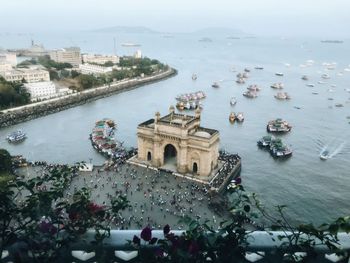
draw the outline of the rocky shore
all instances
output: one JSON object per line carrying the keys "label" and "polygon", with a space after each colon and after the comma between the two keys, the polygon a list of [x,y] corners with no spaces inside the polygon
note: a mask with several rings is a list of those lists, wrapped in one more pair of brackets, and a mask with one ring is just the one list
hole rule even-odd
{"label": "rocky shore", "polygon": [[176,70],[170,67],[168,70],[147,77],[120,81],[112,84],[75,93],[58,98],[48,100],[19,107],[11,109],[0,111],[0,128],[10,126],[18,123],[27,121],[50,114],[65,110],[89,102],[121,92],[129,90],[148,84],[163,80],[178,74]]}

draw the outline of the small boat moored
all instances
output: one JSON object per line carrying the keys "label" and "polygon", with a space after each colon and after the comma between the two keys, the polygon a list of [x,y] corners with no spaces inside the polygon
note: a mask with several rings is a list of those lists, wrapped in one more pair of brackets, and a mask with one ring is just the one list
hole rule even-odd
{"label": "small boat moored", "polygon": [[215,81],[212,85],[213,88],[219,88],[220,87],[218,83],[216,82]]}
{"label": "small boat moored", "polygon": [[18,143],[23,141],[27,138],[25,133],[21,130],[16,130],[18,131],[13,132],[6,137],[7,141],[10,143]]}
{"label": "small boat moored", "polygon": [[237,101],[235,97],[232,97],[230,100],[230,105],[232,106],[236,105]]}
{"label": "small boat moored", "polygon": [[236,116],[234,112],[231,112],[229,116],[229,120],[232,124],[236,119]]}
{"label": "small boat moored", "polygon": [[284,76],[284,73],[280,72],[276,72],[275,75],[278,76]]}

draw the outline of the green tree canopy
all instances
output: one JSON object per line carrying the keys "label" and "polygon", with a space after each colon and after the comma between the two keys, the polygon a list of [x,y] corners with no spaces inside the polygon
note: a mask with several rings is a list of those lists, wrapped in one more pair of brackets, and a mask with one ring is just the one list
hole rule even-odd
{"label": "green tree canopy", "polygon": [[0,175],[3,172],[10,172],[12,168],[12,165],[11,156],[8,151],[4,149],[0,149]]}

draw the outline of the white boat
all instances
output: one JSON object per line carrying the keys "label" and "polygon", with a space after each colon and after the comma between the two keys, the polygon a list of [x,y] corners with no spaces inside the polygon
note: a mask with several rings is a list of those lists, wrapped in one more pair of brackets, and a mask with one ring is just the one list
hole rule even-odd
{"label": "white boat", "polygon": [[327,160],[329,157],[329,152],[327,150],[323,150],[320,154],[320,156],[319,156],[321,160]]}
{"label": "white boat", "polygon": [[218,83],[216,82],[215,81],[212,85],[213,88],[219,88],[220,87]]}
{"label": "white boat", "polygon": [[237,121],[239,122],[243,122],[244,120],[244,116],[242,112],[241,112],[237,114],[236,117]]}
{"label": "white boat", "polygon": [[235,97],[232,97],[230,100],[230,105],[232,106],[236,105],[237,101]]}
{"label": "white boat", "polygon": [[196,80],[197,79],[197,75],[196,74],[192,74],[192,80]]}
{"label": "white boat", "polygon": [[275,83],[269,87],[272,87],[270,88],[279,89],[283,89],[284,86],[283,83]]}
{"label": "white boat", "polygon": [[142,45],[130,42],[128,42],[120,44],[124,47],[138,47]]}
{"label": "white boat", "polygon": [[26,139],[26,135],[22,130],[18,130],[14,132],[13,132],[6,137],[7,141],[10,143],[18,143],[24,141]]}
{"label": "white boat", "polygon": [[324,79],[330,79],[330,76],[328,74],[324,73],[324,75],[323,73],[321,77]]}
{"label": "white boat", "polygon": [[280,72],[276,72],[275,75],[278,76],[284,76],[284,73]]}

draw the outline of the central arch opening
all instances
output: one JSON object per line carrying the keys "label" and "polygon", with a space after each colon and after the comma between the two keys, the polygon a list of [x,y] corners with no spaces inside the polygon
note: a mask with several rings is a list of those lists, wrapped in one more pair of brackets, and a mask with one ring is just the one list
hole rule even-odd
{"label": "central arch opening", "polygon": [[164,151],[164,165],[168,164],[170,165],[174,165],[176,168],[177,163],[176,156],[177,158],[177,153],[176,148],[171,144],[169,144],[165,146]]}

